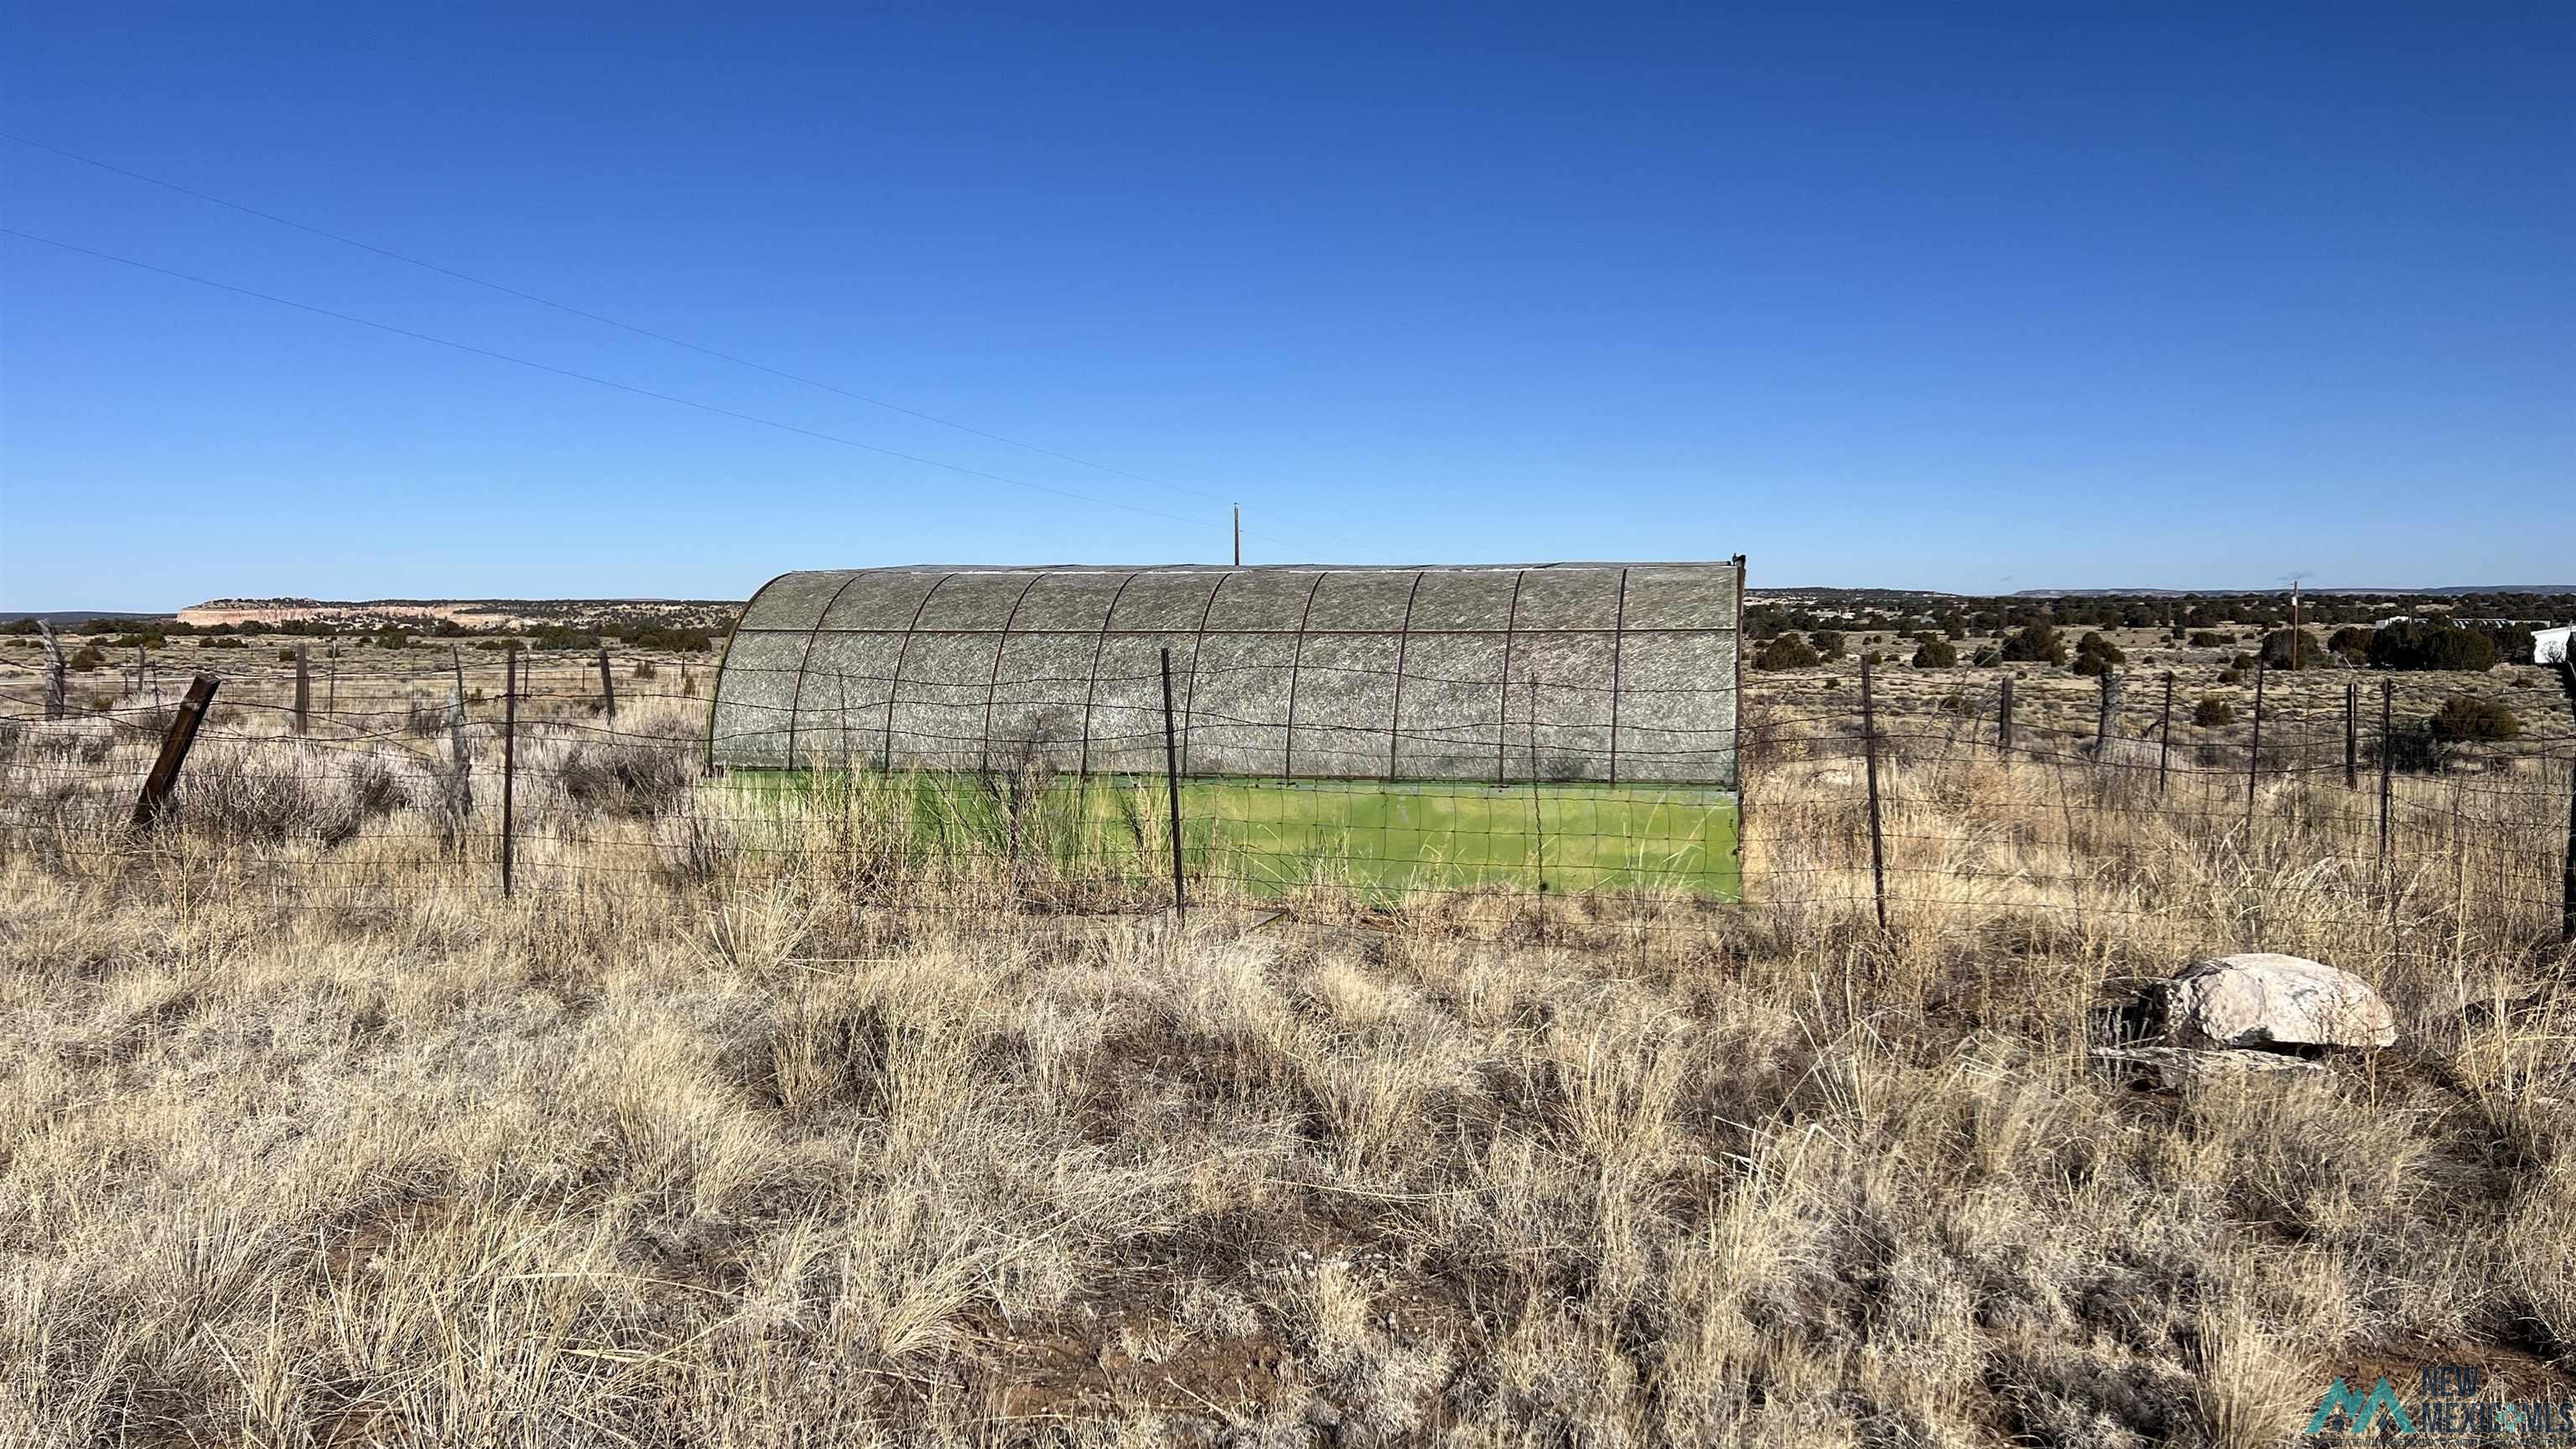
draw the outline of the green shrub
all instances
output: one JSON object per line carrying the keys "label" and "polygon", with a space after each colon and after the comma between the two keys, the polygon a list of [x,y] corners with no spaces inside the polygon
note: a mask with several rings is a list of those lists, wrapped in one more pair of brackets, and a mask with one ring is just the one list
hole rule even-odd
{"label": "green shrub", "polygon": [[2211,696],[2198,701],[2191,716],[2193,725],[2203,728],[2217,728],[2233,724],[2235,713],[2231,704],[2222,698]]}
{"label": "green shrub", "polygon": [[2365,626],[2345,626],[2335,630],[2327,641],[2327,649],[2352,665],[2361,666],[2368,662],[2370,646],[2375,630]]}
{"label": "green shrub", "polygon": [[633,626],[620,632],[620,637],[633,647],[682,652],[706,652],[713,647],[710,632],[704,629],[651,625]]}
{"label": "green shrub", "polygon": [[2521,735],[2523,727],[2517,716],[2504,705],[2487,699],[2465,696],[2452,696],[2431,720],[2429,726],[2432,738],[2444,744],[2511,740]]}
{"label": "green shrub", "polygon": [[2223,647],[2234,642],[2234,636],[2208,630],[2198,630],[2190,633],[2188,637],[2189,644],[2194,647],[2209,648]]}
{"label": "green shrub", "polygon": [[2006,638],[2001,648],[2000,657],[2005,662],[2033,662],[2062,665],[2067,662],[2066,646],[2053,626],[2043,623],[2032,623]]}
{"label": "green shrub", "polygon": [[1817,630],[1810,633],[1811,646],[1823,661],[1833,661],[1843,657],[1845,649],[1845,637],[1841,632],[1832,630]]}
{"label": "green shrub", "polygon": [[1958,661],[1957,649],[1945,639],[1933,638],[1920,643],[1912,658],[1912,668],[1942,668],[1955,667]]}
{"label": "green shrub", "polygon": [[1974,666],[1980,668],[1993,668],[2001,663],[2002,657],[2001,650],[1993,646],[1981,646],[1974,651],[1971,661]]}
{"label": "green shrub", "polygon": [[1800,635],[1787,632],[1766,643],[1755,657],[1754,668],[1765,671],[1812,667],[1824,662],[1818,652]]}
{"label": "green shrub", "polygon": [[2325,667],[2327,652],[2311,632],[2282,629],[2267,634],[2259,647],[2261,661],[2268,670]]}
{"label": "green shrub", "polygon": [[2461,670],[2484,672],[2497,662],[2495,643],[2486,633],[2446,624],[2411,622],[2376,631],[2366,646],[2368,662],[2372,667],[2396,670]]}
{"label": "green shrub", "polygon": [[2077,675],[2096,676],[2109,674],[2119,664],[2125,661],[2125,654],[2098,632],[2088,631],[2079,639],[2071,671]]}
{"label": "green shrub", "polygon": [[107,663],[105,654],[95,645],[85,644],[68,656],[66,663],[68,669],[73,672],[88,672],[97,670]]}

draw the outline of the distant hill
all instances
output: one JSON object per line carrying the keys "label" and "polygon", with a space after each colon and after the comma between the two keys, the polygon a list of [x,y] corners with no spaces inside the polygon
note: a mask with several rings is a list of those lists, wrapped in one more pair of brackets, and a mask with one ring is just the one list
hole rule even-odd
{"label": "distant hill", "polygon": [[474,630],[506,630],[549,626],[582,629],[639,622],[714,628],[726,626],[740,606],[732,601],[649,599],[390,599],[334,601],[287,597],[213,599],[176,612],[176,622],[197,627],[256,624],[272,626],[299,621],[320,622],[342,630],[431,627],[445,621]]}
{"label": "distant hill", "polygon": [[[2463,596],[2490,594],[2576,595],[2576,584],[2494,585],[2416,587],[2304,586],[2304,592],[2311,595]],[[2286,585],[2262,588],[2189,590],[2156,588],[2029,589],[2017,591],[2009,597],[2024,598],[2187,597],[2225,597],[2287,593]]]}
{"label": "distant hill", "polygon": [[75,627],[98,619],[131,620],[174,620],[176,616],[170,611],[138,610],[0,610],[0,624],[31,618],[55,627]]}

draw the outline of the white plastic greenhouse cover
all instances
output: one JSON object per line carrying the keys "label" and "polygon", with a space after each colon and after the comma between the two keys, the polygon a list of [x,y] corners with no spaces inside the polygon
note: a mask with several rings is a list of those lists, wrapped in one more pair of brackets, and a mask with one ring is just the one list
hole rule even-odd
{"label": "white plastic greenhouse cover", "polygon": [[758,591],[727,645],[711,714],[709,763],[727,768],[1046,769],[1086,773],[1160,772],[1164,767],[1162,650],[1170,650],[1174,732],[1183,775],[1279,778],[1736,784],[1742,558],[1725,562],[1437,567],[909,567],[787,573]]}

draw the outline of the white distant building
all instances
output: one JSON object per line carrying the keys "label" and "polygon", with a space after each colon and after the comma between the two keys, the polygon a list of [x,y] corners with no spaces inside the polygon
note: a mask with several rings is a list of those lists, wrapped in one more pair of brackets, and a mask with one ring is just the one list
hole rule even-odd
{"label": "white distant building", "polygon": [[2558,663],[2569,658],[2572,638],[2576,638],[2576,625],[2535,630],[2533,663],[2545,665]]}

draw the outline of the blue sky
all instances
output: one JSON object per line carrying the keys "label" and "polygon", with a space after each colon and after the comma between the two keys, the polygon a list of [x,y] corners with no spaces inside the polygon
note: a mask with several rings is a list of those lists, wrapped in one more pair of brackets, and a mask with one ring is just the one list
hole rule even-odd
{"label": "blue sky", "polygon": [[0,226],[848,440],[1104,501],[1070,499],[505,363],[42,245],[0,236],[0,606],[170,608],[215,594],[743,596],[784,568],[904,562],[1223,561],[1227,500],[1240,498],[1253,562],[1752,557],[1753,582],[2004,590],[2046,586],[2563,582],[2576,575],[2575,11],[2562,6],[983,7],[914,5],[684,12],[678,7],[13,7],[0,49],[0,130],[1118,471],[1083,466],[703,357],[10,142],[0,142]]}

